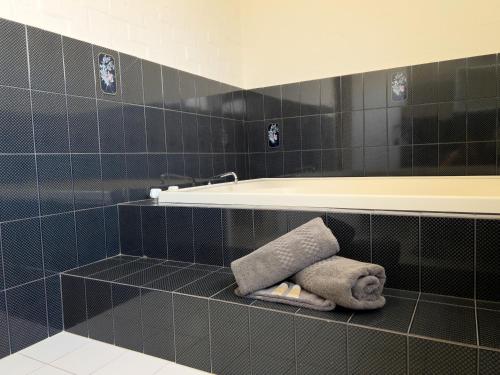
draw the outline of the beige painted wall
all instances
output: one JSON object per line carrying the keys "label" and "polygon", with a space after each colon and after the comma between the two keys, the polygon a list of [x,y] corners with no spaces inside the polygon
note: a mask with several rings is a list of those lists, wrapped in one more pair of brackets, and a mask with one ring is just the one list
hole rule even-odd
{"label": "beige painted wall", "polygon": [[242,85],[242,65],[239,2],[231,0],[0,0],[0,17],[23,23],[114,49],[146,59],[238,86]]}
{"label": "beige painted wall", "polygon": [[379,69],[496,52],[500,52],[500,0],[235,0],[0,0],[0,16],[80,39],[245,88],[251,88]]}
{"label": "beige painted wall", "polygon": [[286,0],[242,0],[242,23],[243,67],[244,87],[251,88],[312,79],[455,58],[500,52],[500,0]]}

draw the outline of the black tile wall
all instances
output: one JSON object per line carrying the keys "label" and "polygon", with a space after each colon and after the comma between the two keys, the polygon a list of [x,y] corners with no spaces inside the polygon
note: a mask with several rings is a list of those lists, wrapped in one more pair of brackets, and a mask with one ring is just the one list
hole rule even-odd
{"label": "black tile wall", "polygon": [[[498,83],[497,55],[489,55],[383,70],[255,89],[246,92],[246,99],[249,157],[252,178],[267,177],[334,176],[465,175],[498,174],[496,155],[500,132],[496,131],[498,120]],[[301,155],[284,154],[284,171],[274,168],[259,170],[257,164],[261,162],[258,154],[267,148],[267,128],[271,120],[280,124],[284,151],[301,151]],[[309,151],[322,149],[322,163],[317,162]],[[309,115],[323,114],[319,132],[316,119]],[[337,162],[329,162],[332,154],[339,155]],[[409,145],[405,150],[386,146]],[[336,119],[332,125],[331,115]],[[304,164],[304,154],[308,160]]]}

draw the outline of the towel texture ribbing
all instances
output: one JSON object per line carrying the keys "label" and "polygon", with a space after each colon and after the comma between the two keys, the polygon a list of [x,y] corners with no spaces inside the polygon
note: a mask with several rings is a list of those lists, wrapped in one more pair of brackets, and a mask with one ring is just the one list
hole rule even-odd
{"label": "towel texture ribbing", "polygon": [[385,305],[385,299],[382,295],[383,288],[386,278],[384,268],[379,265],[361,262],[337,256],[333,256],[305,268],[293,276],[292,280],[303,288],[336,304],[348,308],[362,310],[381,308]]}
{"label": "towel texture ribbing", "polygon": [[321,218],[316,218],[308,222],[258,249],[246,256],[232,262],[231,267],[238,285],[237,294],[244,296],[251,293],[271,286],[286,279],[301,270],[323,259],[330,257],[339,251],[339,245],[329,228],[327,228]]}

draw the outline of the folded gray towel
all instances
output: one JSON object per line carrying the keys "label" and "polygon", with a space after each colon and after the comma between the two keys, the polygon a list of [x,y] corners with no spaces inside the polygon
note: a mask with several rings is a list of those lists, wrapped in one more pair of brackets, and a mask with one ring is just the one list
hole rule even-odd
{"label": "folded gray towel", "polygon": [[316,263],[302,270],[293,276],[292,280],[298,284],[303,288],[315,294],[333,302],[338,305],[348,308],[360,310],[366,310],[379,308],[385,306],[385,298],[381,295],[386,278],[384,268],[379,265],[361,262],[337,256],[332,257]]}
{"label": "folded gray towel", "polygon": [[[260,290],[245,296],[248,298],[286,304],[294,306],[323,311],[330,311],[335,309],[335,304],[303,289],[298,285],[288,282],[284,282],[279,285],[276,285],[270,288]],[[236,289],[235,292],[237,294]]]}
{"label": "folded gray towel", "polygon": [[333,255],[339,251],[339,246],[337,241],[330,230],[326,227],[321,218],[316,218],[261,247],[248,255],[236,260],[230,264],[238,286],[238,294],[243,296],[261,289],[266,288],[284,280],[308,266]]}

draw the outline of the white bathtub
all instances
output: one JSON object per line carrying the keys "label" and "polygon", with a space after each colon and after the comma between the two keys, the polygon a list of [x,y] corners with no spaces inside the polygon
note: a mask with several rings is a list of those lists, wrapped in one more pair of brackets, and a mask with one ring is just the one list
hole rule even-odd
{"label": "white bathtub", "polygon": [[354,177],[258,179],[212,185],[181,189],[176,191],[165,191],[160,193],[159,202],[176,204],[222,205],[289,207],[397,211],[438,212],[484,214],[500,214],[500,176],[487,176],[471,177]]}

